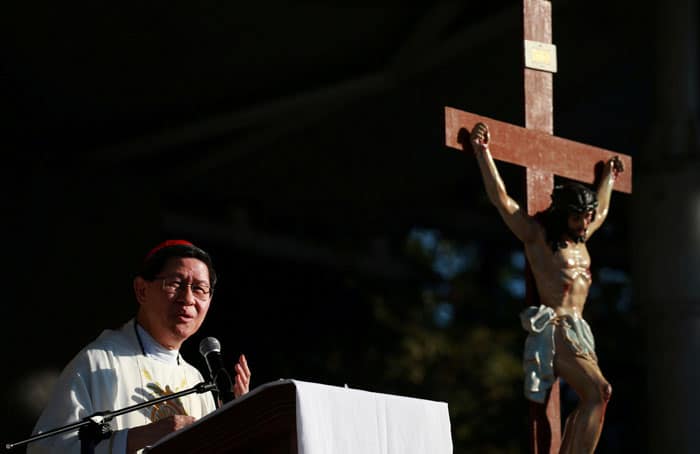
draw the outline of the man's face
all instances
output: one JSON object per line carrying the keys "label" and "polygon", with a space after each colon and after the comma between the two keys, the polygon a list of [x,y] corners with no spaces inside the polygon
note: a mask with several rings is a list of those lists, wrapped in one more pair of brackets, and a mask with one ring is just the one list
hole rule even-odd
{"label": "man's face", "polygon": [[[174,349],[179,349],[182,343],[199,329],[208,311],[211,300],[211,292],[208,296],[201,295],[201,288],[207,288],[210,284],[209,272],[206,264],[198,259],[194,258],[171,258],[153,281],[145,281],[142,277],[137,277],[134,283],[137,299],[140,305],[137,318],[139,323],[160,343],[167,348]],[[176,285],[179,290],[174,290]]]}
{"label": "man's face", "polygon": [[587,230],[593,218],[594,211],[590,210],[582,213],[569,213],[567,221],[568,233],[569,237],[577,242],[582,242],[586,240]]}

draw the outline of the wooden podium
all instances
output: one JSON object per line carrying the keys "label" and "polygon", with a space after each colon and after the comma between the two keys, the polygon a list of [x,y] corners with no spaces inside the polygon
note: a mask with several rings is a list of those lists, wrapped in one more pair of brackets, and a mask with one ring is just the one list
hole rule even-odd
{"label": "wooden podium", "polygon": [[338,454],[362,453],[401,454],[423,453],[452,454],[452,445],[447,403],[424,400],[291,380],[280,380],[260,386],[245,396],[227,404],[188,427],[165,438],[146,451],[150,454],[175,453]]}

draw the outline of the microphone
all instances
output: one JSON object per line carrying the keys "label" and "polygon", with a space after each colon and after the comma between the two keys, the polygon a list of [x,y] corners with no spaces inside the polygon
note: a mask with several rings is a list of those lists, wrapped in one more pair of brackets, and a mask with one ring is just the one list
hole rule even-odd
{"label": "microphone", "polygon": [[218,399],[224,404],[236,398],[233,392],[233,383],[224,365],[221,354],[221,346],[219,341],[213,337],[208,337],[201,340],[199,347],[199,352],[204,357],[212,380],[216,387],[218,394]]}

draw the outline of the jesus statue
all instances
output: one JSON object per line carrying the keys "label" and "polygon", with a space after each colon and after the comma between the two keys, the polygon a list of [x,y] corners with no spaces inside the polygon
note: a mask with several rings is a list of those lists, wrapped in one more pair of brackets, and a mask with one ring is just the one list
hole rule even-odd
{"label": "jesus statue", "polygon": [[527,307],[520,315],[522,325],[528,333],[526,341],[523,361],[525,372],[525,396],[535,402],[544,403],[548,391],[558,376],[562,378],[573,388],[579,398],[578,406],[567,418],[560,453],[594,453],[601,433],[607,404],[613,389],[601,372],[595,351],[594,339],[588,324],[582,317],[592,280],[590,269],[591,260],[586,245],[589,238],[600,228],[608,213],[614,181],[618,174],[624,170],[621,160],[615,156],[605,164],[596,192],[579,183],[565,183],[554,188],[550,207],[534,216],[530,216],[509,196],[489,150],[489,129],[484,123],[479,123],[471,130],[470,139],[490,202],[495,205],[507,226],[523,244],[539,297],[539,306]]}

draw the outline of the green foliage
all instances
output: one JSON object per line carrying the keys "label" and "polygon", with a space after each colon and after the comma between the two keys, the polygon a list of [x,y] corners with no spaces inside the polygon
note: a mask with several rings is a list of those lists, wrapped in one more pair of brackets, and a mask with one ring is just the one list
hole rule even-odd
{"label": "green foliage", "polygon": [[[429,247],[410,237],[405,248],[407,259],[423,270],[424,278],[398,288],[381,285],[364,285],[372,319],[367,339],[370,345],[364,355],[372,388],[386,392],[448,402],[455,452],[504,453],[521,452],[527,412],[522,392],[522,371],[520,354],[524,337],[517,322],[518,305],[507,294],[501,293],[501,301],[494,301],[494,292],[479,283],[480,268],[471,263],[479,258],[472,247],[443,239],[436,242],[428,241]],[[505,303],[509,310],[502,310]]]}

